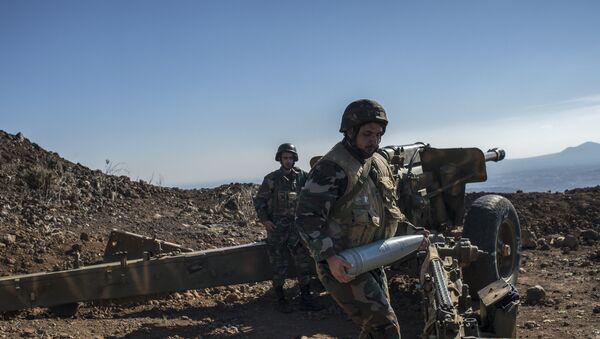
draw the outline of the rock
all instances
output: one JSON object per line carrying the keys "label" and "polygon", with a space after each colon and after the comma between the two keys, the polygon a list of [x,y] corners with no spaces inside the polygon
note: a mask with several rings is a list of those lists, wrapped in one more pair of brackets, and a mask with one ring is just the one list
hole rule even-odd
{"label": "rock", "polygon": [[65,254],[68,255],[73,255],[77,252],[81,252],[82,248],[82,245],[77,243],[75,244],[73,244],[69,250],[65,251]]}
{"label": "rock", "polygon": [[567,247],[574,250],[578,248],[579,243],[578,238],[573,235],[567,235],[564,239],[563,243],[563,247]]}
{"label": "rock", "polygon": [[535,305],[545,300],[546,294],[546,293],[543,287],[539,285],[535,285],[535,286],[528,288],[526,292],[526,303],[531,305]]}
{"label": "rock", "polygon": [[563,247],[565,239],[566,238],[562,236],[558,236],[554,238],[553,237],[550,243],[553,247],[559,248]]}
{"label": "rock", "polygon": [[537,242],[537,247],[541,250],[549,250],[550,248],[549,244],[548,243],[545,238],[539,238]]}
{"label": "rock", "polygon": [[82,232],[80,235],[80,240],[85,241],[86,241],[86,242],[90,240],[90,236],[85,232]]}
{"label": "rock", "polygon": [[21,337],[35,337],[36,335],[36,331],[34,329],[30,328],[25,328],[21,330]]}
{"label": "rock", "polygon": [[0,242],[5,243],[3,244],[9,245],[14,244],[16,241],[16,236],[12,234],[4,234],[1,239],[0,237]]}
{"label": "rock", "polygon": [[534,233],[530,230],[524,230],[521,232],[521,236],[522,248],[525,249],[535,249],[537,246],[537,239]]}
{"label": "rock", "polygon": [[534,321],[527,321],[526,323],[525,321],[524,327],[528,329],[532,329],[538,327],[539,325]]}
{"label": "rock", "polygon": [[600,235],[597,231],[590,229],[586,229],[588,230],[583,230],[581,233],[581,235],[584,241],[589,242],[594,242],[600,240]]}
{"label": "rock", "polygon": [[233,197],[229,199],[224,205],[225,208],[231,211],[238,211],[240,208],[235,197]]}
{"label": "rock", "polygon": [[229,303],[238,301],[240,300],[240,296],[238,294],[234,293],[230,293],[225,297],[224,301]]}
{"label": "rock", "polygon": [[595,307],[594,305],[593,312],[593,313],[597,314],[600,313],[600,305],[596,305]]}

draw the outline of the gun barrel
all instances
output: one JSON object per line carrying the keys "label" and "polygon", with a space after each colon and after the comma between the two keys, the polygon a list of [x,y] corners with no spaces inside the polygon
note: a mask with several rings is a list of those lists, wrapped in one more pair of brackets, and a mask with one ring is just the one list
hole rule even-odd
{"label": "gun barrel", "polygon": [[485,161],[492,161],[497,162],[503,160],[505,157],[505,152],[503,149],[499,148],[495,148],[488,150],[485,154]]}
{"label": "gun barrel", "polygon": [[415,252],[419,247],[423,240],[423,235],[412,235],[408,236],[400,236],[378,241],[361,246],[344,250],[338,254],[353,266],[346,270],[348,275],[356,276],[382,266],[390,264],[403,258]]}

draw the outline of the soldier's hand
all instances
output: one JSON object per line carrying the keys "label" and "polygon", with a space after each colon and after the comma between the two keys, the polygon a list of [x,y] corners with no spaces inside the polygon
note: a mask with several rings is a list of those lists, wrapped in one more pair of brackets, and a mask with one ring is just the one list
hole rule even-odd
{"label": "soldier's hand", "polygon": [[347,274],[345,269],[353,266],[341,257],[336,255],[334,255],[327,258],[327,262],[331,273],[339,282],[344,283],[351,281],[354,277]]}
{"label": "soldier's hand", "polygon": [[268,231],[274,231],[276,228],[275,224],[272,221],[268,220],[267,221],[263,221],[262,223]]}

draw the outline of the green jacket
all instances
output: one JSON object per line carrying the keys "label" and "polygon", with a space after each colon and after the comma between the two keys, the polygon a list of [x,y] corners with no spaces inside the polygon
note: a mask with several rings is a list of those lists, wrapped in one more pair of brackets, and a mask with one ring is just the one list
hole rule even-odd
{"label": "green jacket", "polygon": [[287,218],[293,220],[297,203],[297,199],[301,189],[304,185],[308,176],[306,172],[294,166],[288,175],[284,175],[281,168],[266,175],[254,199],[254,204],[259,221],[276,221],[280,219]]}
{"label": "green jacket", "polygon": [[[396,204],[396,184],[386,159],[376,153],[363,163],[350,153],[343,143],[338,143],[326,154],[312,170],[305,186],[300,195],[296,216],[296,226],[316,261],[321,261],[343,250],[393,236],[395,234],[398,223],[403,217]],[[363,172],[366,168],[366,163],[370,163],[371,171],[363,176]],[[361,179],[365,183],[358,185]]]}

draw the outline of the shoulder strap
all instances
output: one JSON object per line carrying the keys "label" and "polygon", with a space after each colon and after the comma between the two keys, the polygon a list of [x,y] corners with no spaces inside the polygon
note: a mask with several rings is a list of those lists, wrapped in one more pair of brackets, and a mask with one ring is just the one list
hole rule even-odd
{"label": "shoulder strap", "polygon": [[335,203],[333,208],[338,208],[342,206],[348,202],[352,198],[361,190],[369,176],[371,168],[372,162],[372,158],[369,158],[365,163],[362,168],[362,172],[357,182],[354,186],[351,191],[347,192],[339,199]]}

